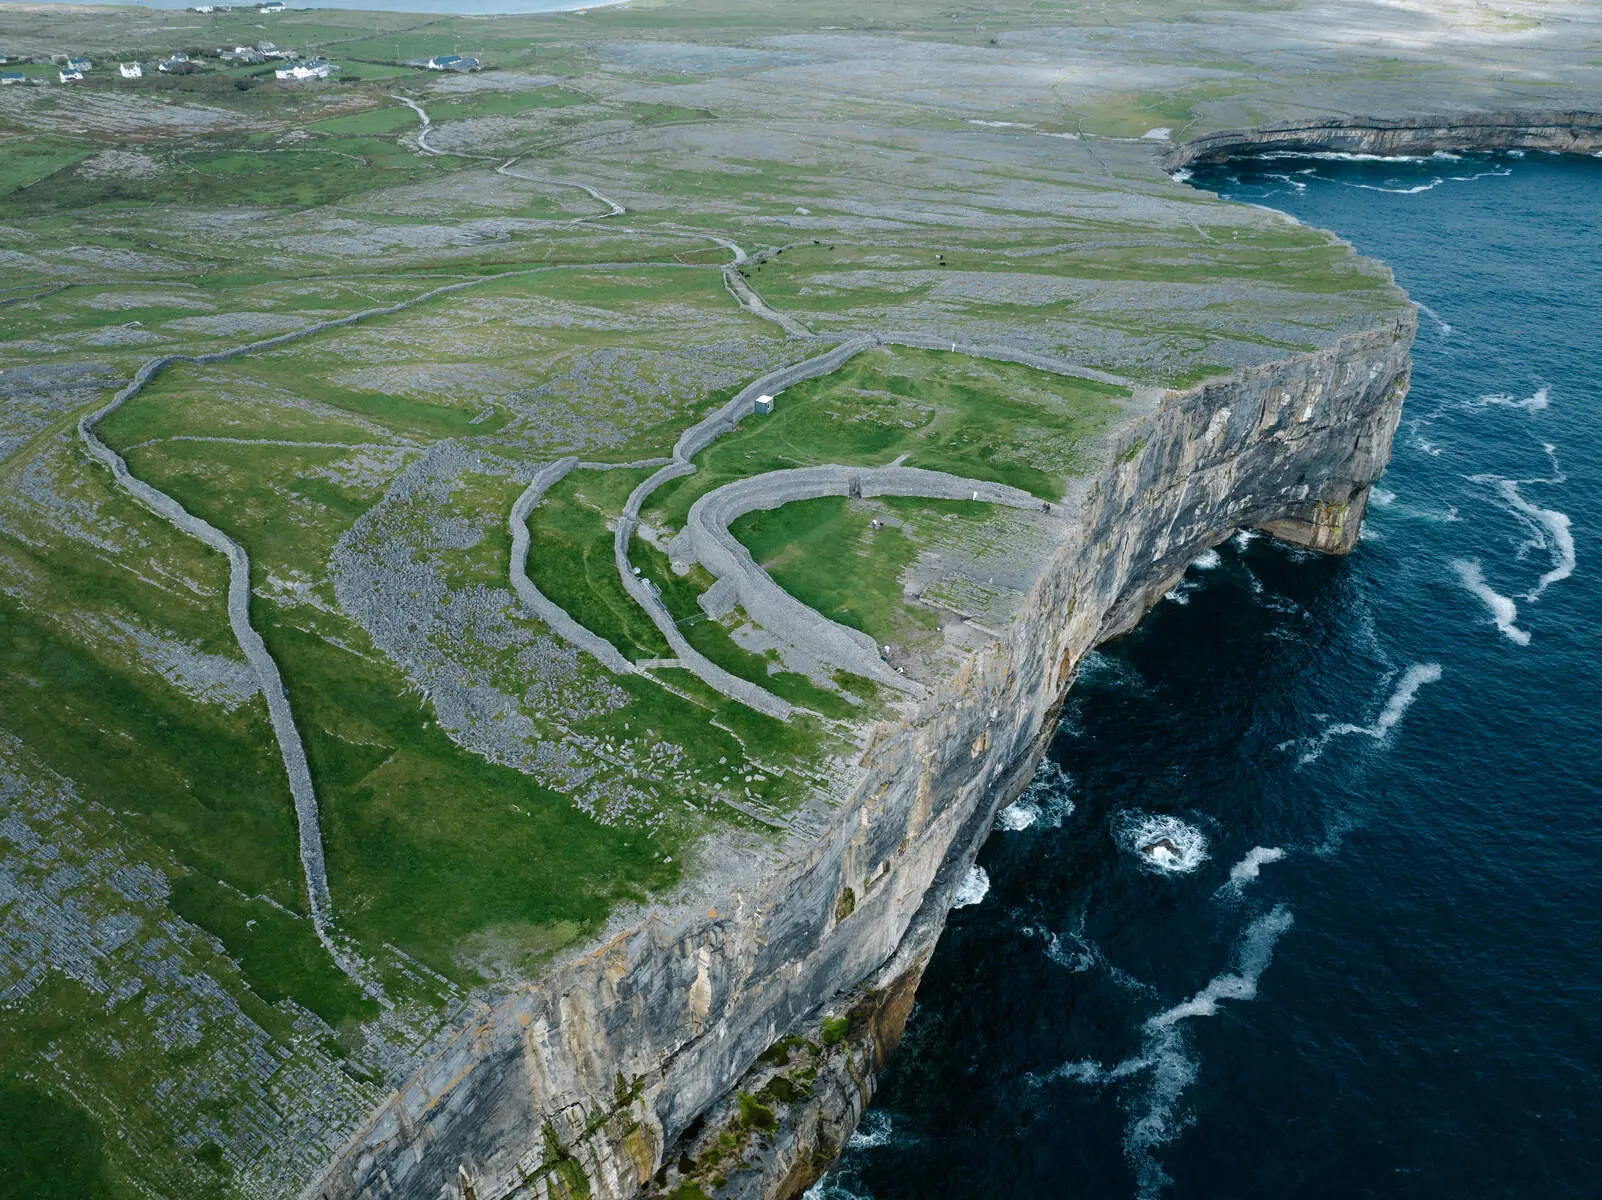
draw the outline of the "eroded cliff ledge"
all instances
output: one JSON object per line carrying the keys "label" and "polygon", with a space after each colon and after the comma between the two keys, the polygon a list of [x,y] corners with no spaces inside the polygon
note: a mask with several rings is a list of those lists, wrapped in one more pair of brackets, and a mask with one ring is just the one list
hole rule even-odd
{"label": "eroded cliff ledge", "polygon": [[1172,171],[1198,161],[1220,161],[1232,156],[1276,152],[1325,152],[1392,156],[1518,150],[1590,154],[1602,150],[1602,113],[1582,110],[1510,110],[1392,119],[1360,117],[1279,122],[1248,129],[1218,131],[1178,144],[1163,158],[1163,166]]}
{"label": "eroded cliff ledge", "polygon": [[813,838],[792,840],[776,865],[714,906],[674,920],[655,914],[490,1008],[387,1105],[308,1196],[473,1197],[796,1195],[833,1159],[872,1094],[874,1075],[895,1043],[953,895],[995,816],[1030,777],[1082,656],[1099,642],[1130,628],[1203,550],[1247,526],[1338,554],[1353,546],[1370,486],[1383,472],[1406,388],[1415,317],[1398,296],[1394,314],[1317,352],[1249,369],[1182,391],[1149,394],[1110,440],[1100,467],[1078,481],[1077,518],[1010,626],[907,718],[875,727],[852,786]]}

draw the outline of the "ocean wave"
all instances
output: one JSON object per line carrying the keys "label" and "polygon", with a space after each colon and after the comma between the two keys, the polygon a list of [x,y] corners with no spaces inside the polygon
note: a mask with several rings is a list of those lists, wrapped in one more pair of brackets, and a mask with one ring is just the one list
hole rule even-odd
{"label": "ocean wave", "polygon": [[803,1194],[803,1200],[873,1200],[871,1194],[865,1190],[855,1190],[841,1181],[832,1172],[822,1177]]}
{"label": "ocean wave", "polygon": [[954,909],[976,905],[982,902],[989,893],[990,883],[987,872],[981,866],[973,865],[958,883],[950,907]]}
{"label": "ocean wave", "polygon": [[892,1120],[889,1114],[881,1110],[868,1110],[848,1141],[848,1145],[854,1149],[871,1149],[890,1144],[895,1139]]}
{"label": "ocean wave", "polygon": [[1417,307],[1420,312],[1428,316],[1435,323],[1437,334],[1443,338],[1450,335],[1453,327],[1428,306],[1418,302]]}
{"label": "ocean wave", "polygon": [[1357,189],[1404,195],[1418,194],[1432,190],[1445,181],[1443,177],[1435,177],[1430,182],[1409,187],[1395,187],[1356,183],[1346,185]]}
{"label": "ocean wave", "polygon": [[[1577,560],[1571,518],[1559,510],[1542,508],[1527,500],[1520,491],[1521,484],[1558,482],[1564,477],[1559,468],[1553,479],[1529,480],[1515,480],[1493,475],[1479,475],[1471,477],[1471,482],[1493,485],[1508,510],[1524,524],[1531,537],[1519,547],[1521,559],[1530,550],[1544,550],[1551,556],[1552,566],[1522,598],[1531,602],[1537,601],[1550,585],[1569,578],[1576,568]],[[1552,457],[1553,465],[1557,469],[1556,459]],[[1553,454],[1547,446],[1549,457]]]}
{"label": "ocean wave", "polygon": [[1175,183],[1184,184],[1189,182],[1193,177],[1193,172],[1187,168],[1181,168],[1171,174],[1170,177]]}
{"label": "ocean wave", "polygon": [[1075,806],[1070,794],[1074,784],[1073,778],[1052,759],[1042,759],[1033,780],[1015,801],[997,815],[996,824],[1002,830],[1016,832],[1038,825],[1044,828],[1060,828],[1064,820],[1074,812]]}
{"label": "ocean wave", "polygon": [[1140,1052],[1110,1067],[1090,1059],[1064,1062],[1045,1077],[1030,1077],[1033,1086],[1054,1080],[1101,1088],[1139,1077],[1146,1078],[1145,1090],[1131,1105],[1122,1145],[1137,1179],[1137,1195],[1143,1200],[1155,1200],[1172,1182],[1155,1155],[1192,1122],[1180,1107],[1184,1094],[1198,1078],[1200,1063],[1184,1037],[1183,1022],[1216,1014],[1221,1001],[1254,999],[1278,941],[1294,922],[1291,912],[1281,905],[1248,923],[1236,952],[1234,970],[1216,976],[1193,997],[1147,1019],[1142,1025]]}
{"label": "ocean wave", "polygon": [[1142,693],[1149,691],[1147,683],[1137,670],[1122,659],[1116,659],[1097,650],[1091,650],[1084,655],[1079,666],[1079,677],[1130,688]]}
{"label": "ocean wave", "polygon": [[1216,549],[1209,548],[1197,557],[1192,565],[1201,570],[1212,570],[1221,565],[1222,558]]}
{"label": "ocean wave", "polygon": [[1215,976],[1204,988],[1189,999],[1149,1019],[1146,1024],[1146,1029],[1159,1030],[1183,1020],[1214,1015],[1221,1000],[1254,1000],[1260,978],[1271,961],[1274,948],[1279,939],[1293,925],[1293,916],[1287,907],[1281,904],[1249,923],[1242,939],[1235,971]]}
{"label": "ocean wave", "polygon": [[1113,820],[1112,835],[1116,843],[1140,862],[1143,869],[1159,873],[1186,874],[1193,871],[1208,858],[1206,838],[1199,829],[1174,816],[1129,810],[1117,814]]}
{"label": "ocean wave", "polygon": [[1517,606],[1512,599],[1498,593],[1487,584],[1478,560],[1453,560],[1452,565],[1465,589],[1478,598],[1486,605],[1498,630],[1516,644],[1522,646],[1528,645],[1531,639],[1530,632],[1516,626]]}
{"label": "ocean wave", "polygon": [[1246,883],[1256,880],[1259,876],[1261,867],[1282,860],[1287,856],[1283,848],[1255,846],[1242,859],[1231,868],[1228,882],[1225,887],[1239,893]]}
{"label": "ocean wave", "polygon": [[1464,176],[1450,176],[1451,180],[1457,182],[1470,182],[1489,177],[1506,177],[1512,174],[1511,168],[1486,171]]}
{"label": "ocean wave", "polygon": [[[1305,765],[1318,759],[1332,738],[1350,734],[1359,734],[1383,742],[1401,720],[1414,701],[1420,688],[1426,684],[1439,681],[1443,674],[1440,665],[1433,663],[1423,663],[1408,667],[1373,724],[1364,726],[1345,722],[1333,724],[1324,729],[1298,760],[1299,765]],[[1295,740],[1281,744],[1281,750],[1296,744]]]}

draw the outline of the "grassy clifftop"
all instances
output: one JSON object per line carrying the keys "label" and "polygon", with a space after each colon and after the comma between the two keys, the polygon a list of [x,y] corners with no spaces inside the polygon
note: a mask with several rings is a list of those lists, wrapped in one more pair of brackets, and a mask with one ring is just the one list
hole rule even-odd
{"label": "grassy clifftop", "polygon": [[[102,1166],[73,1194],[287,1195],[417,1063],[474,997],[519,984],[624,910],[771,855],[788,823],[847,779],[871,721],[895,716],[896,696],[787,646],[750,613],[705,617],[706,572],[671,565],[665,548],[694,498],[719,483],[790,465],[905,461],[1059,498],[1103,454],[1103,437],[1131,396],[1331,344],[1404,303],[1385,272],[1326,235],[1183,188],[1157,169],[1157,152],[1186,134],[1301,113],[1485,103],[1508,87],[1567,102],[1595,83],[1579,39],[1517,6],[1378,15],[1358,38],[1338,6],[1004,4],[938,11],[928,4],[772,6],[698,0],[539,17],[467,18],[316,10],[275,16],[0,5],[6,53],[91,55],[86,80],[65,86],[42,61],[0,91],[0,906],[0,1129],[44,1122]],[[1033,534],[982,504],[839,498],[753,514],[733,531],[791,594],[841,623],[938,659],[965,619],[1006,620],[996,556],[1037,554]],[[371,968],[376,990],[342,974],[309,921],[294,807],[264,700],[227,620],[228,563],[142,506],[86,455],[76,425],[156,355],[200,356],[396,305],[307,338],[217,362],[174,362],[99,428],[133,473],[238,542],[250,557],[251,617],[282,673],[317,792],[338,937]],[[654,492],[625,551],[698,655],[802,710],[784,722],[732,699],[680,661],[618,574],[613,535],[631,491],[672,455],[677,437],[762,374],[867,333],[968,350],[877,349],[802,385],[693,458],[699,470]],[[539,467],[569,456],[581,461],[530,513],[529,579],[638,668],[616,673],[554,632],[512,592],[511,507]],[[268,41],[341,64],[334,79],[297,84],[199,53]],[[457,76],[405,64],[449,51],[479,56],[486,70]],[[200,68],[164,76],[154,62],[183,49]],[[1526,79],[1490,69],[1513,48]]]}

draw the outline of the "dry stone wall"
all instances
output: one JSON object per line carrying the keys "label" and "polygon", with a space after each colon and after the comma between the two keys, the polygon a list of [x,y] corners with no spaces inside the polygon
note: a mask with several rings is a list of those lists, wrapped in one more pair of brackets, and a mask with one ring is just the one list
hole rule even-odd
{"label": "dry stone wall", "polygon": [[1132,626],[1200,552],[1242,527],[1268,527],[1292,541],[1342,553],[1354,543],[1368,490],[1384,468],[1406,388],[1414,315],[1406,311],[1324,350],[1153,399],[1114,437],[1103,465],[1070,497],[1078,515],[1012,625],[903,719],[878,726],[812,839],[794,837],[775,854],[752,862],[744,886],[637,919],[590,953],[478,1012],[453,1043],[383,1107],[306,1197],[408,1197],[629,1197],[670,1186],[692,1127],[734,1091],[762,1053],[788,1032],[817,1030],[821,1015],[854,1003],[865,1011],[864,1032],[834,1056],[839,1071],[824,1073],[773,1136],[761,1138],[747,1167],[723,1185],[742,1195],[793,1195],[833,1156],[870,1095],[876,1060],[897,1037],[905,1006],[884,998],[910,995],[952,898],[997,809],[1028,779],[1080,659],[1097,643]]}

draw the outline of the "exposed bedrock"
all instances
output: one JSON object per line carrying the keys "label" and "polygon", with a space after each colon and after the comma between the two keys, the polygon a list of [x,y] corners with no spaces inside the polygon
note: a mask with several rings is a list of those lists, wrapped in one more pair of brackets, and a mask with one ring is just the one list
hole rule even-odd
{"label": "exposed bedrock", "polygon": [[1498,111],[1397,119],[1367,118],[1335,118],[1277,123],[1246,130],[1228,130],[1202,136],[1175,147],[1164,157],[1163,166],[1170,171],[1196,161],[1220,161],[1231,156],[1272,151],[1359,153],[1382,155],[1427,155],[1436,152],[1490,151],[1515,149],[1590,154],[1602,150],[1602,113],[1576,110]]}
{"label": "exposed bedrock", "polygon": [[798,835],[715,894],[637,916],[600,947],[472,1014],[454,1040],[389,1102],[306,1195],[310,1197],[622,1197],[669,1192],[687,1180],[715,1195],[794,1196],[834,1157],[871,1096],[874,1074],[899,1037],[921,969],[994,815],[1029,779],[1081,657],[1099,642],[1132,626],[1200,552],[1244,526],[1266,527],[1285,539],[1340,553],[1353,546],[1368,489],[1384,468],[1406,388],[1414,318],[1410,309],[1328,349],[1152,399],[1111,438],[1102,467],[1080,481],[1061,544],[1007,630],[898,720],[877,725],[810,827],[822,834]]}

